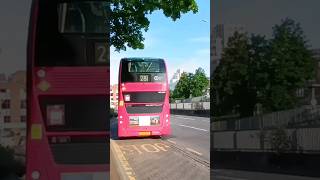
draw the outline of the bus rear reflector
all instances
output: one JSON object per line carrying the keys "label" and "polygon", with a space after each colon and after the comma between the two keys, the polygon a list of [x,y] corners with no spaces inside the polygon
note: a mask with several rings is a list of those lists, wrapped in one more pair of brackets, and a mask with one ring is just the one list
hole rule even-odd
{"label": "bus rear reflector", "polygon": [[32,124],[31,129],[31,139],[38,139],[38,140],[42,139],[42,129],[41,124]]}
{"label": "bus rear reflector", "polygon": [[50,87],[50,85],[47,81],[43,80],[38,84],[37,88],[38,87],[41,91],[47,91]]}
{"label": "bus rear reflector", "polygon": [[119,104],[119,106],[124,106],[124,101],[120,101]]}
{"label": "bus rear reflector", "polygon": [[47,125],[50,126],[65,125],[65,119],[64,117],[65,109],[64,105],[48,105],[47,108]]}

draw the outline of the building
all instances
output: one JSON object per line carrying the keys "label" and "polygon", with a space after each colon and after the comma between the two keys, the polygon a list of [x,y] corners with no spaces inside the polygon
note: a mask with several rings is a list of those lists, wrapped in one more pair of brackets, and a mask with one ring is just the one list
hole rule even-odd
{"label": "building", "polygon": [[178,69],[173,75],[174,76],[170,79],[169,86],[170,86],[170,90],[174,90],[174,89],[180,78],[183,72],[183,71],[182,69]]}
{"label": "building", "polygon": [[219,64],[221,59],[223,50],[227,45],[228,39],[236,32],[244,33],[245,31],[245,29],[243,25],[237,25],[221,24],[217,24],[213,29],[211,35],[211,75],[215,69]]}
{"label": "building", "polygon": [[110,88],[110,108],[113,109],[117,109],[118,107],[118,84],[114,84],[116,85],[111,85]]}
{"label": "building", "polygon": [[25,147],[26,125],[26,73],[25,71],[17,71],[7,78],[4,74],[0,74],[0,144],[3,146],[7,146],[13,148],[17,151],[24,153]]}

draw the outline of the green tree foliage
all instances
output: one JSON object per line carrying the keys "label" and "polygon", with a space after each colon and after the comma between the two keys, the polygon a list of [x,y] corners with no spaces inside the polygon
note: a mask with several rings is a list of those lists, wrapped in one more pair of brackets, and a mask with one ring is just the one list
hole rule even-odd
{"label": "green tree foliage", "polygon": [[191,90],[191,85],[194,74],[190,73],[183,72],[173,92],[172,96],[175,98],[180,98],[184,99],[189,98],[192,91]]}
{"label": "green tree foliage", "polygon": [[216,101],[213,107],[215,116],[231,113],[234,109],[243,117],[252,116],[257,104],[261,104],[265,111],[274,111],[286,109],[294,107],[297,103],[297,99],[295,95],[296,90],[303,87],[307,81],[313,77],[313,60],[304,37],[301,27],[291,19],[286,19],[279,25],[274,26],[273,31],[273,39],[267,40],[264,36],[256,35],[247,36],[247,34],[235,32],[233,36],[229,39],[227,46],[223,52],[221,62],[213,75],[212,87],[215,93]]}
{"label": "green tree foliage", "polygon": [[198,68],[193,75],[193,73],[189,73],[183,72],[173,92],[172,93],[172,99],[186,99],[192,97],[190,96],[195,97],[204,95],[205,91],[209,86],[209,80],[206,76],[205,72],[202,68]]}
{"label": "green tree foliage", "polygon": [[290,19],[286,19],[279,25],[274,26],[273,31],[273,37],[270,41],[270,65],[268,69],[270,76],[266,85],[270,89],[266,95],[266,103],[263,103],[265,107],[272,111],[285,109],[294,107],[297,101],[295,94],[297,89],[304,87],[306,81],[312,79],[314,75],[314,61],[310,52],[302,29],[298,23]]}
{"label": "green tree foliage", "polygon": [[195,0],[166,0],[156,1],[134,0],[111,0],[109,12],[110,16],[110,43],[118,50],[126,50],[126,46],[130,47],[134,49],[143,49],[144,45],[143,43],[144,39],[142,31],[147,31],[149,27],[150,22],[148,19],[147,15],[153,13],[154,11],[161,10],[165,16],[170,18],[174,21],[180,18],[182,14],[192,11],[194,13],[198,12],[198,7]]}
{"label": "green tree foliage", "polygon": [[5,177],[9,175],[15,174],[19,176],[21,176],[23,173],[24,175],[25,168],[23,164],[19,161],[14,158],[14,150],[9,148],[6,148],[0,145],[0,170],[1,168],[0,175],[0,179]]}
{"label": "green tree foliage", "polygon": [[207,89],[209,85],[209,81],[207,77],[206,76],[204,69],[200,68],[198,68],[195,72],[194,76],[193,77],[191,80],[191,91],[192,97],[202,96],[203,95],[205,90]]}

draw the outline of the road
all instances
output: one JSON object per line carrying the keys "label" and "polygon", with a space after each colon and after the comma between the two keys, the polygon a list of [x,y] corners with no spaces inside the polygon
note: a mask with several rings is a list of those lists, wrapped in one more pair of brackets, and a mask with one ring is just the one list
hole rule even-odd
{"label": "road", "polygon": [[199,155],[206,161],[210,162],[210,118],[203,117],[189,116],[176,115],[172,115],[171,117],[172,137],[167,141],[171,142],[176,143],[176,145],[186,149]]}
{"label": "road", "polygon": [[112,144],[118,149],[117,154],[118,157],[124,157],[122,161],[123,167],[128,170],[127,175],[136,179],[166,179],[170,180],[181,179],[204,179],[202,180],[210,179],[210,172],[209,168],[210,156],[209,157],[210,143],[209,118],[190,116],[172,115],[171,120],[172,136],[168,138],[143,138],[120,140],[117,139],[117,119],[112,119],[111,124],[111,138],[114,140]]}
{"label": "road", "polygon": [[216,170],[211,170],[211,179],[218,180],[258,180],[256,179],[263,180],[271,180],[269,179],[276,180],[318,180],[319,178],[308,177],[298,176],[289,175],[285,174],[267,173],[260,172],[246,171],[233,170],[225,169],[214,169]]}

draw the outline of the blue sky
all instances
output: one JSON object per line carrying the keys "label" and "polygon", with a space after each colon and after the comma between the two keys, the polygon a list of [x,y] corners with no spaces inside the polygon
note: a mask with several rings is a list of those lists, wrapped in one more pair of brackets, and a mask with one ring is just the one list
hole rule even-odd
{"label": "blue sky", "polygon": [[117,82],[119,62],[122,57],[158,57],[166,59],[169,77],[170,79],[175,71],[180,68],[188,72],[194,72],[198,67],[202,67],[208,76],[209,76],[210,69],[210,1],[197,0],[199,9],[198,13],[194,14],[192,12],[182,15],[182,17],[174,22],[169,18],[165,17],[161,11],[154,12],[153,14],[149,15],[150,25],[149,30],[144,35],[145,39],[144,43],[146,47],[142,50],[134,50],[129,48],[125,51],[115,52],[113,46],[111,49],[110,54],[111,68],[110,66],[111,84],[116,84]]}

